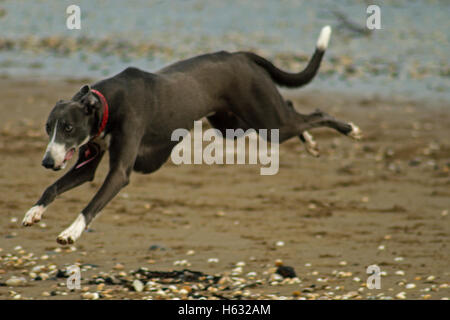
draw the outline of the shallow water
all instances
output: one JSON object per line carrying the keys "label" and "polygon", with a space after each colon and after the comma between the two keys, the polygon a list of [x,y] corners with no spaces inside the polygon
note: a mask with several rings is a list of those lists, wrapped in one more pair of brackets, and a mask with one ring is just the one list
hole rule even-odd
{"label": "shallow water", "polygon": [[381,8],[381,29],[365,36],[342,26],[333,11],[338,10],[363,28],[367,17],[365,1],[349,0],[338,1],[326,0],[315,1],[273,0],[246,1],[240,0],[218,1],[199,0],[169,1],[92,1],[82,0],[76,2],[81,8],[81,30],[67,30],[66,25],[66,7],[74,1],[27,1],[15,0],[1,2],[0,7],[4,13],[0,20],[0,75],[17,77],[98,78],[112,75],[131,65],[152,71],[177,60],[202,53],[220,50],[253,50],[273,60],[285,69],[298,70],[306,63],[298,58],[312,54],[321,27],[329,23],[333,28],[332,38],[321,74],[309,87],[350,92],[440,98],[450,100],[449,26],[450,1],[400,1],[375,1]]}

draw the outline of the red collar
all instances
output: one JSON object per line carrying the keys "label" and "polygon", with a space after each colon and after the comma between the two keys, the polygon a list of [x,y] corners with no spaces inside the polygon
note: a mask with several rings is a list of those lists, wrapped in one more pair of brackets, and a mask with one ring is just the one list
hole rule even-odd
{"label": "red collar", "polygon": [[101,124],[98,132],[94,138],[97,138],[104,130],[106,126],[108,120],[109,114],[109,109],[108,104],[106,99],[98,90],[92,89],[91,90],[92,92],[99,96],[100,99],[102,104],[103,110],[103,114]]}

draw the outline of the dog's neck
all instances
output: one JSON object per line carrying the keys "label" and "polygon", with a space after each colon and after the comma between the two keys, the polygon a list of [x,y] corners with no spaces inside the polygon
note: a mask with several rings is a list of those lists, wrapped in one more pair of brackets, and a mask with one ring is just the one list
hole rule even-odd
{"label": "dog's neck", "polygon": [[97,90],[93,89],[92,90],[92,91],[99,99],[102,105],[102,109],[99,109],[98,116],[98,122],[97,126],[98,130],[92,139],[94,139],[100,136],[105,131],[107,123],[108,123],[109,115],[109,106],[107,101],[103,94]]}

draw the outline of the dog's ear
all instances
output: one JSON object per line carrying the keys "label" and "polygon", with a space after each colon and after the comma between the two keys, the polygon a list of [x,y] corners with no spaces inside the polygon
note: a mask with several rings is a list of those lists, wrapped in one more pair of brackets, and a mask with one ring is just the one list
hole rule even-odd
{"label": "dog's ear", "polygon": [[82,97],[83,97],[88,93],[92,90],[91,89],[90,86],[86,84],[87,85],[82,86],[80,89],[72,98],[73,101],[80,101]]}
{"label": "dog's ear", "polygon": [[80,102],[86,113],[87,114],[91,114],[92,112],[98,104],[99,100],[98,99],[93,93],[89,85],[84,85],[79,91],[79,92],[75,94],[72,100]]}

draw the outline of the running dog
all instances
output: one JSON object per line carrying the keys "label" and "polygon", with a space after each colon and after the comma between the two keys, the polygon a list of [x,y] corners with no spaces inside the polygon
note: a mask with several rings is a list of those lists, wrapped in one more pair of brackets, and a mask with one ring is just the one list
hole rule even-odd
{"label": "running dog", "polygon": [[226,129],[279,129],[279,143],[297,135],[311,154],[318,156],[317,146],[312,137],[306,130],[319,127],[330,127],[345,135],[360,139],[360,129],[351,123],[342,122],[319,110],[309,114],[298,113],[290,101],[285,101],[275,85],[291,88],[303,86],[312,80],[317,73],[331,34],[331,28],[327,26],[322,29],[313,55],[305,69],[298,73],[284,72],[262,57],[250,52],[220,52],[202,55],[173,64],[155,73],[150,73],[131,67],[112,77],[98,82],[91,86],[85,85],[69,100],[60,100],[51,111],[46,124],[46,130],[50,139],[42,163],[43,167],[55,170],[61,170],[78,150],[78,160],[70,170],[47,189],[36,203],[25,215],[22,224],[28,227],[40,221],[45,210],[58,195],[93,179],[97,168],[105,152],[109,151],[109,171],[102,186],[72,224],[57,237],[57,242],[63,245],[74,243],[95,217],[119,191],[128,184],[131,172],[150,173],[159,169],[166,161],[177,142],[171,140],[171,133],[178,128],[191,129],[195,120],[206,117],[212,126],[224,133]]}

